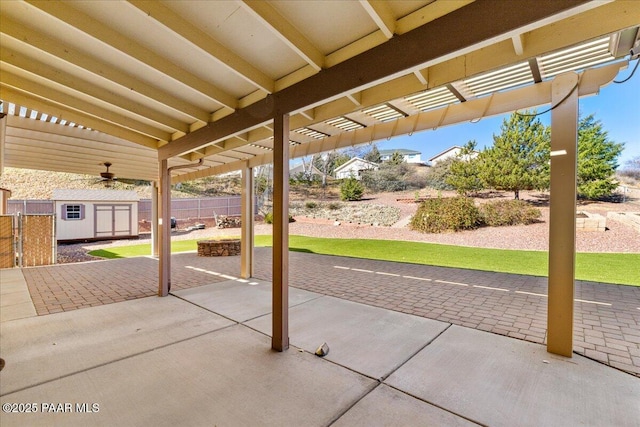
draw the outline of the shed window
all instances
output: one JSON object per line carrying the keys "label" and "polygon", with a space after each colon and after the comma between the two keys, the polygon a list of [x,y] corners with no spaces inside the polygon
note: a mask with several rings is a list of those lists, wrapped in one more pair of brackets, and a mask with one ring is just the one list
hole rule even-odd
{"label": "shed window", "polygon": [[84,205],[80,204],[64,204],[62,207],[62,218],[65,220],[80,220],[84,219]]}

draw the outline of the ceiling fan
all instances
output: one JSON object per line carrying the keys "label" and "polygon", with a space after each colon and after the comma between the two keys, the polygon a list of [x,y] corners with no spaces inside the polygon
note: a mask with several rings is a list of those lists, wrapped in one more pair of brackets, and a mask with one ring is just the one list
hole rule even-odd
{"label": "ceiling fan", "polygon": [[106,187],[110,187],[112,183],[118,179],[115,175],[115,174],[109,171],[109,169],[112,165],[112,163],[110,162],[105,162],[102,164],[106,167],[106,171],[100,173],[101,179],[101,180],[105,185]]}

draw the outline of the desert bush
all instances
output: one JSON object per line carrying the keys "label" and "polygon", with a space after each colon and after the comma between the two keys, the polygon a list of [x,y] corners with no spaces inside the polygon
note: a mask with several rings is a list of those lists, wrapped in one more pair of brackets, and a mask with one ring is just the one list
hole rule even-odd
{"label": "desert bush", "polygon": [[481,205],[479,209],[483,224],[490,226],[500,226],[525,224],[531,224],[541,217],[541,213],[539,209],[530,205],[526,202],[521,200],[501,200],[494,202],[489,202]]}
{"label": "desert bush", "polygon": [[337,210],[341,208],[341,204],[337,202],[331,202],[327,204],[327,208],[330,210]]}
{"label": "desert bush", "polygon": [[314,209],[318,207],[318,204],[314,201],[307,201],[305,204],[305,208],[310,209]]}
{"label": "desert bush", "polygon": [[447,182],[447,178],[450,174],[450,167],[455,158],[449,158],[437,162],[437,164],[431,167],[425,177],[426,185],[434,189],[439,190],[453,190],[456,188]]}
{"label": "desert bush", "polygon": [[[269,212],[264,215],[264,222],[268,224],[273,224],[273,212]],[[295,222],[295,220],[292,215],[289,215],[289,222]]]}
{"label": "desert bush", "polygon": [[415,230],[427,233],[436,233],[448,231],[457,231],[476,228],[480,223],[480,214],[478,209],[475,205],[473,199],[464,197],[442,198],[441,197],[425,200],[418,208],[415,215],[411,219],[410,227]]}
{"label": "desert bush", "polygon": [[362,196],[364,192],[364,188],[362,184],[358,180],[354,178],[346,178],[342,183],[340,187],[341,198],[342,200],[353,201],[361,200]]}
{"label": "desert bush", "polygon": [[415,168],[403,162],[396,164],[392,162],[386,162],[380,165],[379,169],[362,171],[362,183],[364,187],[373,192],[387,192],[402,191],[408,189],[418,189],[424,187],[425,181],[423,177],[418,176]]}

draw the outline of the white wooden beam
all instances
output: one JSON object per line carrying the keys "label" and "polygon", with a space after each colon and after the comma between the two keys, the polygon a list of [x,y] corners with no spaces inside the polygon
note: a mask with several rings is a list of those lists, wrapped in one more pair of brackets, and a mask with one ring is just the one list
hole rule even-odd
{"label": "white wooden beam", "polygon": [[313,43],[312,43],[273,7],[269,2],[261,1],[251,1],[243,0],[241,3],[246,10],[250,12],[258,19],[262,22],[279,38],[301,57],[312,67],[317,71],[324,67],[324,56]]}
{"label": "white wooden beam", "polygon": [[387,39],[392,38],[395,32],[396,22],[395,18],[388,4],[385,2],[377,0],[359,0],[359,2]]}
{"label": "white wooden beam", "polygon": [[515,54],[519,56],[523,55],[524,51],[523,35],[522,34],[518,34],[511,37]]}

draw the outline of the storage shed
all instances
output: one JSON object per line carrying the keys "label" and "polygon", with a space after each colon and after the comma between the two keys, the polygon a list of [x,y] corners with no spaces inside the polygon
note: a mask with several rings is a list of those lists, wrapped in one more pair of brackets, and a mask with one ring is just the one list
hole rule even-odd
{"label": "storage shed", "polygon": [[72,241],[105,240],[138,237],[138,204],[139,198],[136,192],[119,190],[78,190],[58,189],[53,191],[52,198],[55,204],[56,220],[56,234],[58,242]]}

